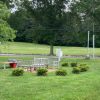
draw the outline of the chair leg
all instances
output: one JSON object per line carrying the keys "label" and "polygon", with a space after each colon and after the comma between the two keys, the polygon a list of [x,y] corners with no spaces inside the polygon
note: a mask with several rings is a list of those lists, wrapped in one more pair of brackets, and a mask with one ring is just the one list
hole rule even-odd
{"label": "chair leg", "polygon": [[34,67],[34,71],[38,70],[36,69],[38,68]]}
{"label": "chair leg", "polygon": [[29,69],[27,66],[27,71],[28,73]]}

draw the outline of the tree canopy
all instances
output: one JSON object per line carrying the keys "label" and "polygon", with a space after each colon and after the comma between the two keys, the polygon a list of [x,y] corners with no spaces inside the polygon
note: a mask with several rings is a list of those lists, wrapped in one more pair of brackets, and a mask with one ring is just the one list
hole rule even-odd
{"label": "tree canopy", "polygon": [[7,7],[5,3],[4,5],[4,3],[0,1],[0,41],[4,41],[11,40],[12,41],[15,37],[15,30],[13,30],[7,22],[8,19],[10,15],[10,12]]}
{"label": "tree canopy", "polygon": [[10,18],[9,21],[8,21],[12,28],[13,28],[18,31],[17,32],[16,37],[17,35],[16,41],[34,42],[46,44],[55,45],[61,45],[86,46],[87,42],[87,34],[89,30],[91,34],[91,36],[90,41],[92,46],[93,22],[95,28],[94,33],[96,36],[96,46],[100,46],[100,38],[99,34],[100,30],[100,1],[98,0],[73,0],[73,2],[70,2],[70,0],[22,0],[22,2],[18,3],[18,1],[16,0],[16,3],[18,7],[18,9],[16,12],[12,13]]}

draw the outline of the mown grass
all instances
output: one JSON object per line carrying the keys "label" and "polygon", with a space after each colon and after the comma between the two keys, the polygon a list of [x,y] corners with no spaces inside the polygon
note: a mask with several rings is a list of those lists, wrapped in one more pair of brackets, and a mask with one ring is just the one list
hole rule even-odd
{"label": "mown grass", "polygon": [[[7,42],[0,45],[0,52],[3,53],[8,53],[23,54],[49,54],[50,49],[49,45],[43,45],[31,43],[27,43],[17,42]],[[87,48],[83,47],[74,47],[60,46],[54,46],[54,51],[56,54],[56,49],[59,48],[61,48],[65,56],[66,55],[86,55],[87,53]],[[100,48],[96,48],[95,50],[95,54],[98,55],[100,55]],[[92,54],[92,48],[90,48],[90,54]]]}
{"label": "mown grass", "polygon": [[100,60],[92,60],[74,59],[63,59],[61,63],[66,62],[72,63],[70,62],[86,63],[88,64],[90,68],[88,72],[86,72],[79,74],[72,74],[72,68],[70,67],[65,67],[64,70],[65,68],[68,72],[68,75],[66,76],[55,76],[55,72],[49,73],[49,75],[45,77],[40,77],[35,74],[27,72],[25,72],[24,76],[18,77],[11,76],[11,72],[13,71],[8,69],[4,70],[0,70],[0,100],[100,100],[100,64]]}

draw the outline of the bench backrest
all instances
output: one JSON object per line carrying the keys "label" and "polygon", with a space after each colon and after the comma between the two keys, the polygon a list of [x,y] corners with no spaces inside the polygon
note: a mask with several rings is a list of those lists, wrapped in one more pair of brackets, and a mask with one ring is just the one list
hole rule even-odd
{"label": "bench backrest", "polygon": [[48,58],[34,58],[34,66],[43,66],[48,65]]}
{"label": "bench backrest", "polygon": [[34,60],[20,60],[17,62],[17,66],[22,67],[24,67],[27,66],[25,67],[29,66],[28,67],[32,66],[34,62],[32,61]]}

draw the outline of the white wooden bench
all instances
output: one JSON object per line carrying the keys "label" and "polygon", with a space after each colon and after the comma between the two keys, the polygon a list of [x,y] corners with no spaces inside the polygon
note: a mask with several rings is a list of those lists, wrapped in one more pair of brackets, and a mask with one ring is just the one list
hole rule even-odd
{"label": "white wooden bench", "polygon": [[43,67],[48,66],[48,58],[34,58],[34,64],[32,64],[36,67]]}
{"label": "white wooden bench", "polygon": [[34,62],[31,60],[20,60],[18,61],[17,62],[17,66],[20,67],[32,67]]}
{"label": "white wooden bench", "polygon": [[28,71],[32,72],[34,69],[33,62],[34,64],[33,60],[20,60],[18,61],[17,62],[17,67],[21,67],[27,70]]}
{"label": "white wooden bench", "polygon": [[17,61],[17,66],[19,67],[23,67],[27,69],[28,70],[29,68],[30,71],[40,67],[48,67],[49,66],[54,67],[58,67],[59,65],[59,60],[56,56],[56,58],[35,58],[32,60],[21,60]]}

